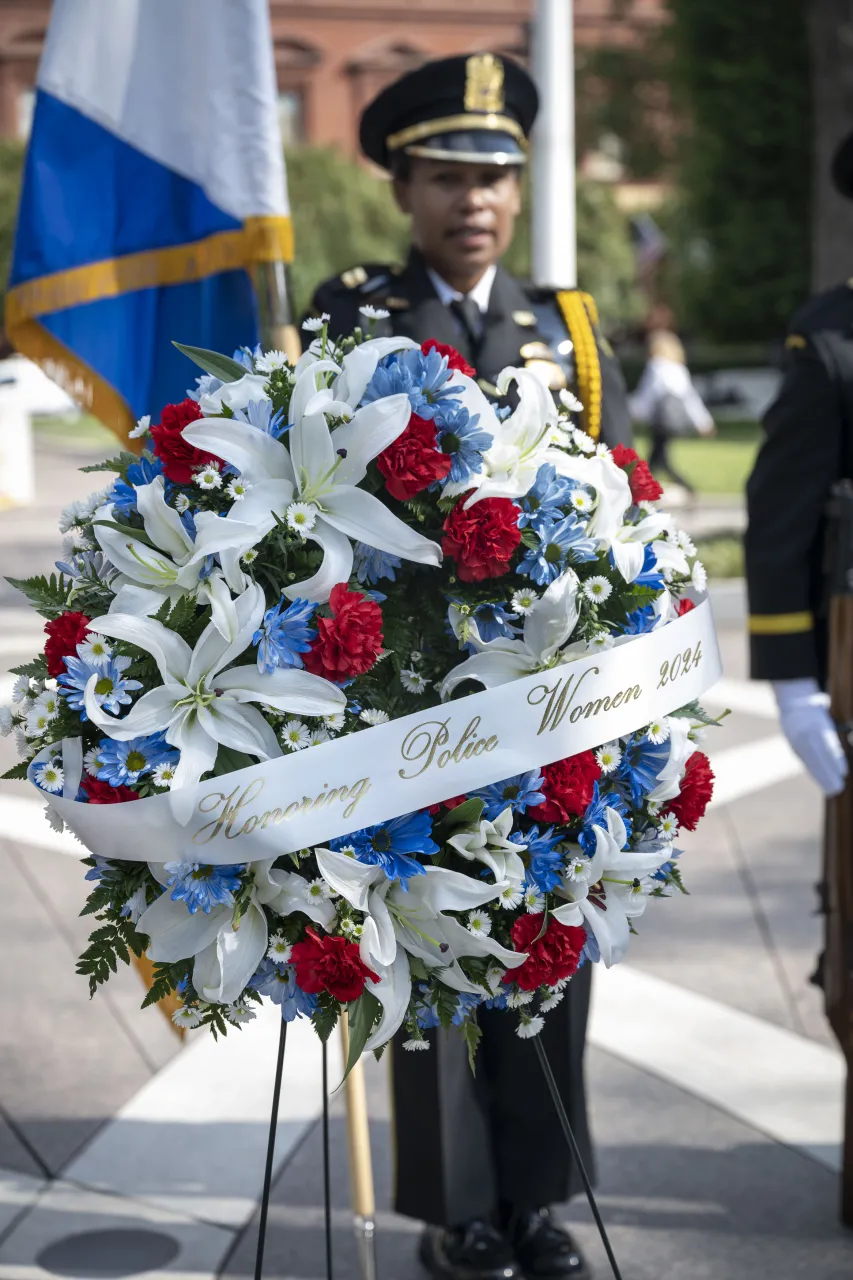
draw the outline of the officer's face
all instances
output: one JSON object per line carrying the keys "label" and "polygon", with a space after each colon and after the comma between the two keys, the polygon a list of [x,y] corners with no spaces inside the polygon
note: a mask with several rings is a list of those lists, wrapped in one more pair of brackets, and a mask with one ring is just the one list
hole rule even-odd
{"label": "officer's face", "polygon": [[394,189],[399,207],[412,218],[412,240],[431,266],[448,281],[477,279],[486,268],[500,259],[509,247],[520,206],[520,189],[516,169],[490,164],[473,164],[412,158],[409,181],[395,180]]}

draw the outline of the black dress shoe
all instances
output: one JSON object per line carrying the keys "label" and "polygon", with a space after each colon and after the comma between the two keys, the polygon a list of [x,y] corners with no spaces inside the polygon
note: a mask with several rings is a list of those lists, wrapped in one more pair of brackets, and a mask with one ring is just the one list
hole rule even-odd
{"label": "black dress shoe", "polygon": [[520,1280],[521,1273],[505,1236],[487,1221],[475,1220],[456,1228],[426,1227],[420,1239],[419,1248],[420,1261],[431,1275],[448,1280]]}
{"label": "black dress shoe", "polygon": [[548,1209],[528,1211],[516,1211],[510,1220],[508,1235],[516,1257],[526,1280],[589,1280],[590,1273],[579,1249],[569,1232],[555,1224]]}

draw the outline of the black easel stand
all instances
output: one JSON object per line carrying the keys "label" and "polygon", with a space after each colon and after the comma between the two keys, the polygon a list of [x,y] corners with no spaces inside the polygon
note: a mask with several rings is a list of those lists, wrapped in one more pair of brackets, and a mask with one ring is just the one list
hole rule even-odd
{"label": "black easel stand", "polygon": [[536,1037],[533,1042],[553,1101],[556,1108],[563,1133],[579,1172],[589,1204],[614,1276],[616,1280],[623,1280],[595,1198],[590,1179],[586,1170],[549,1062],[540,1038]]}

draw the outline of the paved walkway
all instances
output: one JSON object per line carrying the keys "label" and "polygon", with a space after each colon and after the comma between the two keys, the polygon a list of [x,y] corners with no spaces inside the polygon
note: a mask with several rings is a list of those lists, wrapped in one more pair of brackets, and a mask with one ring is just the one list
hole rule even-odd
{"label": "paved walkway", "polygon": [[[598,974],[588,1070],[599,1158],[601,1203],[627,1280],[756,1280],[846,1280],[853,1272],[853,1236],[836,1225],[841,1066],[808,977],[820,939],[812,886],[818,872],[819,798],[779,735],[767,689],[748,684],[737,587],[722,592],[719,614],[726,679],[708,701],[735,711],[708,743],[718,775],[718,800],[699,831],[685,840],[684,872],[691,896],[651,905],[623,970]],[[274,1012],[223,1044],[191,1034],[184,1049],[156,1010],[139,1013],[139,979],[127,970],[91,1003],[73,965],[86,931],[77,916],[85,886],[68,839],[53,836],[21,784],[1,783],[0,805],[0,1280],[42,1280],[59,1275],[238,1280],[252,1275],[266,1119],[279,1025]],[[310,1280],[324,1275],[317,1045],[303,1028],[289,1037],[265,1275],[271,1280]],[[56,518],[60,505],[94,486],[70,467],[81,460],[53,449],[39,454],[39,505],[26,512],[0,514],[0,574],[49,570],[57,549]],[[391,1214],[387,1062],[367,1065],[379,1216],[381,1280],[416,1275],[417,1225]],[[355,1280],[358,1268],[349,1212],[343,1120],[336,1102],[332,1129],[335,1263],[339,1280]],[[0,670],[32,654],[40,628],[8,587],[0,585]],[[110,1253],[128,1236],[100,1236],[98,1272],[72,1260],[67,1239],[101,1231],[136,1231],[134,1261]],[[607,1266],[586,1209],[576,1204],[567,1213],[602,1280]],[[11,761],[10,743],[2,740],[0,765]]]}

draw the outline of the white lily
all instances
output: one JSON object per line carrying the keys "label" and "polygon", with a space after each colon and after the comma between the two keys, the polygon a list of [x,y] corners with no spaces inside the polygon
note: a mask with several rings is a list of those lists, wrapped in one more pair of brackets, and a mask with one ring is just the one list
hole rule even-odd
{"label": "white lily", "polygon": [[649,795],[650,800],[662,802],[675,798],[679,794],[680,786],[688,759],[695,752],[695,744],[689,739],[690,721],[686,716],[669,716],[667,722],[670,731],[668,740],[669,748],[669,757],[657,776],[657,785]]}
{"label": "white lily", "polygon": [[636,524],[622,525],[617,529],[612,539],[610,547],[615,564],[625,581],[629,583],[635,580],[642,570],[646,545],[654,542],[671,523],[671,517],[668,513],[660,512],[646,516]]}
{"label": "white lily", "polygon": [[405,891],[398,882],[388,880],[381,867],[364,864],[345,854],[322,848],[314,850],[322,878],[365,916],[360,947],[362,961],[380,976],[380,982],[370,987],[383,1006],[383,1015],[366,1048],[378,1047],[393,1035],[405,1018],[411,992],[411,980],[405,953],[414,955],[435,972],[443,983],[461,992],[480,993],[482,989],[467,978],[459,963],[461,957],[492,955],[506,967],[516,967],[525,961],[527,954],[507,950],[490,937],[476,936],[445,911],[468,911],[496,898],[500,887],[439,867],[427,867],[424,875],[410,877]]}
{"label": "white lily", "polygon": [[[141,916],[136,928],[150,938],[148,954],[154,962],[171,963],[190,958],[195,958],[193,986],[205,1001],[227,1004],[238,998],[262,961],[268,947],[268,928],[264,905],[282,917],[300,911],[326,929],[331,927],[335,914],[333,905],[327,901],[312,901],[301,890],[305,880],[296,874],[272,868],[272,860],[250,864],[253,882],[249,906],[235,928],[233,921],[233,906],[214,906],[208,914],[200,910],[191,915],[185,902],[172,900],[168,888]],[[162,885],[168,886],[163,864],[150,863],[150,871]],[[191,858],[198,861],[198,850],[192,850]]]}
{"label": "white lily", "polygon": [[624,959],[630,936],[630,920],[642,914],[648,898],[641,885],[642,880],[666,862],[670,856],[671,844],[660,841],[649,841],[634,850],[623,848],[627,840],[627,832],[621,816],[615,809],[607,807],[605,825],[593,824],[596,840],[596,853],[588,859],[579,851],[556,892],[568,902],[552,911],[554,918],[564,925],[585,927],[594,935],[604,963],[608,968]]}
{"label": "white lily", "polygon": [[524,880],[526,872],[520,854],[527,846],[508,839],[513,825],[512,807],[508,806],[493,821],[482,818],[475,827],[458,832],[447,841],[467,861],[478,861],[489,867],[495,878],[495,884],[503,887],[509,882],[518,884]]}
{"label": "white lily", "polygon": [[[352,569],[353,554],[350,538],[405,559],[438,566],[441,562],[441,548],[399,520],[377,497],[358,487],[371,461],[400,435],[409,422],[410,406],[407,395],[390,396],[360,408],[341,426],[330,432],[325,415],[346,416],[352,411],[348,400],[339,400],[338,384],[348,374],[331,361],[314,360],[298,375],[291,398],[292,427],[285,437],[289,446],[244,423],[229,419],[201,419],[184,429],[184,438],[234,465],[253,487],[236,512],[207,524],[197,537],[196,558],[218,551],[224,546],[241,553],[258,542],[284,514],[293,499],[314,507],[318,515],[308,535],[326,554],[318,573],[285,589],[289,598],[325,602],[335,584],[348,580]],[[331,387],[320,385],[331,374],[339,375]]]}
{"label": "white lily", "polygon": [[181,751],[173,788],[195,784],[205,772],[213,768],[220,743],[264,760],[282,755],[275,733],[253,703],[258,702],[278,711],[315,716],[331,715],[343,709],[347,698],[334,684],[302,670],[278,668],[270,674],[260,674],[255,663],[224,670],[248,648],[264,614],[265,602],[261,588],[253,583],[234,603],[238,627],[232,639],[225,638],[212,623],[205,628],[193,651],[181,637],[152,618],[120,614],[107,614],[91,621],[90,630],[129,642],[149,652],[157,665],[164,684],[144,694],[121,720],[102,710],[93,694],[98,675],[92,675],[85,692],[85,706],[90,719],[114,739],[126,740],[163,731],[167,742]]}
{"label": "white lily", "polygon": [[233,410],[245,410],[251,402],[258,403],[269,398],[264,388],[269,381],[269,374],[258,374],[247,372],[243,377],[230,382],[222,383],[215,391],[202,394],[199,403],[203,414],[219,414],[225,406]]}
{"label": "white lily", "polygon": [[618,531],[623,525],[626,513],[633,504],[627,474],[616,465],[609,453],[597,455],[573,455],[559,449],[549,449],[545,461],[553,465],[558,474],[592,488],[595,492],[596,499],[592,513],[586,527],[587,535],[598,539],[605,549],[609,549]]}
{"label": "white lily", "polygon": [[553,399],[540,380],[530,370],[507,367],[497,376],[496,385],[500,394],[505,395],[514,381],[517,385],[518,403],[514,411],[501,422],[475,382],[461,374],[454,374],[454,385],[462,385],[461,401],[471,414],[479,414],[478,428],[493,435],[493,444],[484,455],[481,471],[462,482],[443,486],[444,496],[453,496],[475,488],[465,503],[466,509],[488,497],[515,498],[527,493],[534,483],[539,467],[545,462],[557,417]]}
{"label": "white lily", "polygon": [[577,623],[579,614],[579,580],[574,570],[568,569],[552,582],[524,619],[523,639],[499,638],[485,643],[472,631],[470,639],[480,650],[447,674],[440,687],[441,697],[446,698],[463,680],[472,679],[488,688],[495,687],[558,664],[564,655],[560,652],[570,637]]}
{"label": "white lily", "polygon": [[[241,593],[249,582],[240,567],[238,553],[222,547],[220,558],[222,569],[206,574],[204,560],[196,555],[196,544],[184,526],[177,511],[166,502],[163,478],[158,476],[150,483],[136,489],[137,509],[143,520],[145,534],[153,546],[113,526],[116,518],[112,502],[101,506],[94,514],[94,532],[101,549],[124,578],[110,611],[146,614],[156,612],[165,598],[176,600],[187,594],[193,594],[201,604],[211,604],[213,621],[224,635],[229,635],[235,626],[231,592]],[[197,523],[202,526],[214,517],[204,512]]]}

